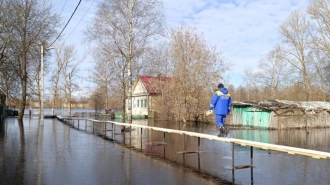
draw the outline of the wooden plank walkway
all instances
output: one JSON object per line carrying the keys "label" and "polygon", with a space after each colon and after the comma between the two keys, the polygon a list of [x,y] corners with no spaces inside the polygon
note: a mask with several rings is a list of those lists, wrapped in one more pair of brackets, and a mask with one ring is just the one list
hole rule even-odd
{"label": "wooden plank walkway", "polygon": [[[194,137],[203,138],[211,140],[215,140],[229,143],[236,144],[244,146],[251,146],[251,159],[253,158],[252,147],[258,148],[266,150],[271,150],[289,153],[289,154],[296,155],[294,154],[308,156],[318,159],[330,159],[330,153],[308,149],[286,146],[259,142],[240,139],[230,138],[225,138],[201,133],[186,131],[171,129],[157,127],[147,126],[135,124],[123,123],[111,121],[106,121],[90,119],[81,119],[73,117],[64,117],[58,116],[57,118],[62,121],[69,120],[83,120],[90,121],[94,123],[109,123],[122,126],[135,128],[139,128],[158,131],[169,133],[172,133]],[[252,159],[251,164],[252,166]]]}

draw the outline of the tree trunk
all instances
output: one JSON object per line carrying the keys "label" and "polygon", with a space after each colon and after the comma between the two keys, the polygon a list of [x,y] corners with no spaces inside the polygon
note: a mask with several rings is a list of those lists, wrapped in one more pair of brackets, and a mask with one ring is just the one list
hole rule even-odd
{"label": "tree trunk", "polygon": [[68,113],[69,111],[69,116],[71,116],[71,94],[70,92],[69,99],[69,108]]}
{"label": "tree trunk", "polygon": [[105,96],[106,100],[106,108],[105,106],[106,110],[109,110],[108,103],[109,105],[108,91],[108,85],[106,85],[106,87],[105,92],[106,90],[105,94],[106,98]]}
{"label": "tree trunk", "polygon": [[2,73],[4,74],[3,77],[3,83],[5,90],[5,96],[6,100],[5,105],[8,106],[9,104],[9,91],[8,80],[8,76],[6,72]]}
{"label": "tree trunk", "polygon": [[123,101],[122,114],[122,120],[124,123],[125,120],[126,108],[125,104],[126,106],[126,101],[124,97]]}
{"label": "tree trunk", "polygon": [[22,93],[20,103],[18,118],[18,120],[22,121],[24,114],[24,112],[26,104],[26,95],[27,85],[27,81],[26,64],[26,57],[24,57],[22,64],[23,65],[22,68],[22,76],[21,81],[22,89]]}
{"label": "tree trunk", "polygon": [[[54,115],[54,109],[56,104],[57,92],[55,89],[53,98],[52,111],[52,115]],[[56,86],[56,88],[57,88],[57,87]]]}

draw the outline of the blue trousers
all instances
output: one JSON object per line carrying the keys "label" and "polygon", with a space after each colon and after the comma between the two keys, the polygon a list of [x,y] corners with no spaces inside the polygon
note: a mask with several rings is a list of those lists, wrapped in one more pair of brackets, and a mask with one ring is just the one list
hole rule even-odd
{"label": "blue trousers", "polygon": [[226,115],[217,115],[216,113],[215,117],[215,121],[218,128],[221,126],[224,126],[225,125]]}

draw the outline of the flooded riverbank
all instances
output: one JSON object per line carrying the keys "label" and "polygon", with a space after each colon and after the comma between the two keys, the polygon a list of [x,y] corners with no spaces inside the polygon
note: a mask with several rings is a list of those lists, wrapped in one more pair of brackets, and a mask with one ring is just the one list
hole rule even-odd
{"label": "flooded riverbank", "polygon": [[218,182],[208,180],[195,174],[157,160],[123,147],[119,147],[108,141],[89,133],[84,133],[61,123],[56,120],[45,119],[44,127],[40,127],[38,119],[24,119],[24,125],[20,126],[15,118],[5,119],[1,125],[0,136],[0,184],[10,185],[17,184],[52,184],[56,185],[61,184],[77,184],[81,185],[100,184],[215,184]]}
{"label": "flooded riverbank", "polygon": [[[187,137],[183,139],[181,135],[171,134],[166,134],[166,144],[161,144],[165,135],[161,132],[134,130],[122,134],[119,127],[114,141],[97,136],[102,132],[104,125],[98,125],[93,129],[91,122],[87,125],[86,130],[82,122],[80,128],[73,128],[56,120],[46,119],[43,127],[39,126],[38,118],[24,119],[24,126],[19,126],[17,120],[13,118],[4,121],[0,128],[0,179],[4,179],[5,184],[230,184],[234,180],[236,184],[276,184],[330,184],[329,170],[330,160],[320,160],[309,157],[290,155],[286,153],[254,149],[254,170],[246,169],[236,170],[233,177],[231,167],[231,144],[201,139],[199,148],[197,138]],[[302,130],[273,131],[261,130],[231,130],[229,137],[314,149],[330,152],[329,139],[330,130],[322,129],[318,130],[314,129],[308,134]],[[214,125],[187,123],[183,124],[168,122],[137,120],[133,123],[153,126],[192,131],[216,135],[217,131]],[[250,163],[249,147],[235,146],[235,163],[240,164]],[[194,152],[185,154],[179,153],[185,150]]]}

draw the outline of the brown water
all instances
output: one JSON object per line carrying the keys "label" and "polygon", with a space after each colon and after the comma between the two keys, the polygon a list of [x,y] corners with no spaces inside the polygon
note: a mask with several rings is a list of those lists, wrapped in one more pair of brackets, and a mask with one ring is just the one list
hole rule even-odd
{"label": "brown water", "polygon": [[[316,159],[309,157],[294,155],[278,152],[254,149],[254,168],[231,171],[231,144],[201,139],[198,146],[198,138],[166,133],[164,139],[164,133],[155,131],[136,129],[124,133],[120,132],[121,127],[117,127],[113,140],[112,132],[107,132],[107,137],[101,136],[105,124],[95,124],[93,128],[90,121],[85,128],[85,121],[80,121],[79,127],[76,121],[74,127],[64,124],[56,120],[46,119],[43,128],[36,117],[31,119],[26,118],[22,127],[15,119],[6,119],[0,126],[0,184],[158,184],[234,184],[288,184],[330,184],[330,160]],[[330,152],[330,129],[314,129],[308,134],[303,130],[272,131],[262,130],[231,130],[229,136],[230,137],[319,150]],[[218,132],[214,125],[189,123],[183,124],[168,122],[139,120],[133,122],[138,124],[192,131],[214,135]],[[235,146],[235,164],[248,164],[250,160],[250,147]],[[107,129],[111,129],[111,124],[106,124]],[[189,153],[182,155],[182,150]]]}

